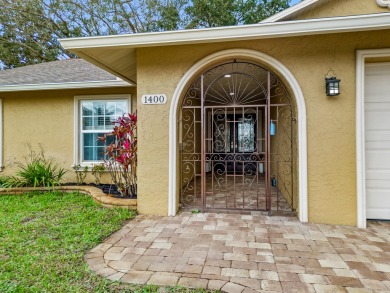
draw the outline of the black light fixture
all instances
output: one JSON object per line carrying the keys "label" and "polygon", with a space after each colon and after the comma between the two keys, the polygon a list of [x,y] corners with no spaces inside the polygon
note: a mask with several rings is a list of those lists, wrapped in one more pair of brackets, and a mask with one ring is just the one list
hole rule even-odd
{"label": "black light fixture", "polygon": [[336,96],[340,95],[340,84],[341,80],[333,76],[329,77],[327,77],[325,78],[326,84],[326,95],[329,96]]}

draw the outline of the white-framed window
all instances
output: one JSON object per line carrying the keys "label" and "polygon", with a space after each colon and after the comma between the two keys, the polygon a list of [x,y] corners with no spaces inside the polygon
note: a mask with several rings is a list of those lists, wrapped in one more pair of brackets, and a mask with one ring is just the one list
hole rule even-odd
{"label": "white-framed window", "polygon": [[[102,162],[105,158],[104,151],[105,144],[97,138],[102,136],[106,133],[111,132],[114,126],[112,122],[125,113],[129,113],[131,109],[131,99],[130,95],[119,95],[104,95],[82,96],[75,96],[75,147],[74,162],[83,166],[91,166],[96,163]],[[106,143],[110,143],[109,139]]]}

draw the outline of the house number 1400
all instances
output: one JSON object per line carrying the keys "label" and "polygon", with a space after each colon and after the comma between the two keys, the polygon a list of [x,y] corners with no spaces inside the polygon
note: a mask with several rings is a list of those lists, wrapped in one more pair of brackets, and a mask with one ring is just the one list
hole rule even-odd
{"label": "house number 1400", "polygon": [[153,104],[165,104],[167,101],[166,95],[162,94],[151,94],[147,95],[143,95],[142,98],[142,104],[152,105]]}

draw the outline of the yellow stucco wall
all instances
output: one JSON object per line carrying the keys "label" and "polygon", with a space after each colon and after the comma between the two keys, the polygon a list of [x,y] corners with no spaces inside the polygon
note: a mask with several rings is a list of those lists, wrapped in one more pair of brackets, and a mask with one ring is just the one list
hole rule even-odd
{"label": "yellow stucco wall", "polygon": [[323,3],[312,9],[302,14],[294,19],[309,19],[327,17],[345,16],[376,13],[386,12],[390,12],[390,10],[387,8],[380,7],[375,0],[333,0],[329,1],[323,1]]}
{"label": "yellow stucco wall", "polygon": [[[89,95],[132,94],[132,109],[136,109],[136,88],[106,88],[104,89],[56,90],[34,91],[30,91],[6,93],[0,93],[0,97],[3,103],[3,155],[4,167],[3,174],[8,175],[14,174],[14,161],[23,161],[23,157],[28,154],[28,149],[26,143],[30,143],[34,150],[38,150],[38,144],[41,144],[45,150],[46,155],[55,158],[60,165],[69,170],[65,179],[67,181],[75,182],[75,175],[71,168],[73,163],[74,145],[74,96]],[[93,176],[88,176],[88,181],[93,181]]]}
{"label": "yellow stucco wall", "polygon": [[[173,94],[181,78],[196,62],[213,53],[223,50],[236,48],[251,49],[270,55],[286,66],[296,78],[304,94],[307,110],[308,166],[309,220],[314,222],[356,225],[356,217],[355,108],[355,53],[357,49],[383,48],[390,47],[390,38],[384,38],[390,31],[381,31],[284,38],[253,41],[147,48],[137,49],[138,99],[144,94],[163,93],[167,95],[169,101],[164,105],[138,105],[139,124],[138,133],[139,140],[138,199],[138,208],[141,213],[145,213],[166,215],[168,207],[168,182],[169,160],[168,147],[169,129],[169,113]],[[332,98],[326,97],[324,77],[331,68],[341,81],[341,96]]]}

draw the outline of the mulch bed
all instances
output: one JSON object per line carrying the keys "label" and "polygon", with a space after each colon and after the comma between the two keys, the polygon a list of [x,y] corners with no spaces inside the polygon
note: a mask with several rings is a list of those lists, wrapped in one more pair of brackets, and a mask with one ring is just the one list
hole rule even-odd
{"label": "mulch bed", "polygon": [[[104,184],[96,185],[95,183],[85,184],[87,183],[81,185],[84,186],[93,186],[98,188],[102,190],[105,194],[110,195],[113,197],[118,198],[135,199],[138,197],[134,196],[130,196],[122,197],[120,193],[117,189],[116,185],[110,184]],[[64,183],[63,186],[76,186],[79,184],[75,183]]]}

